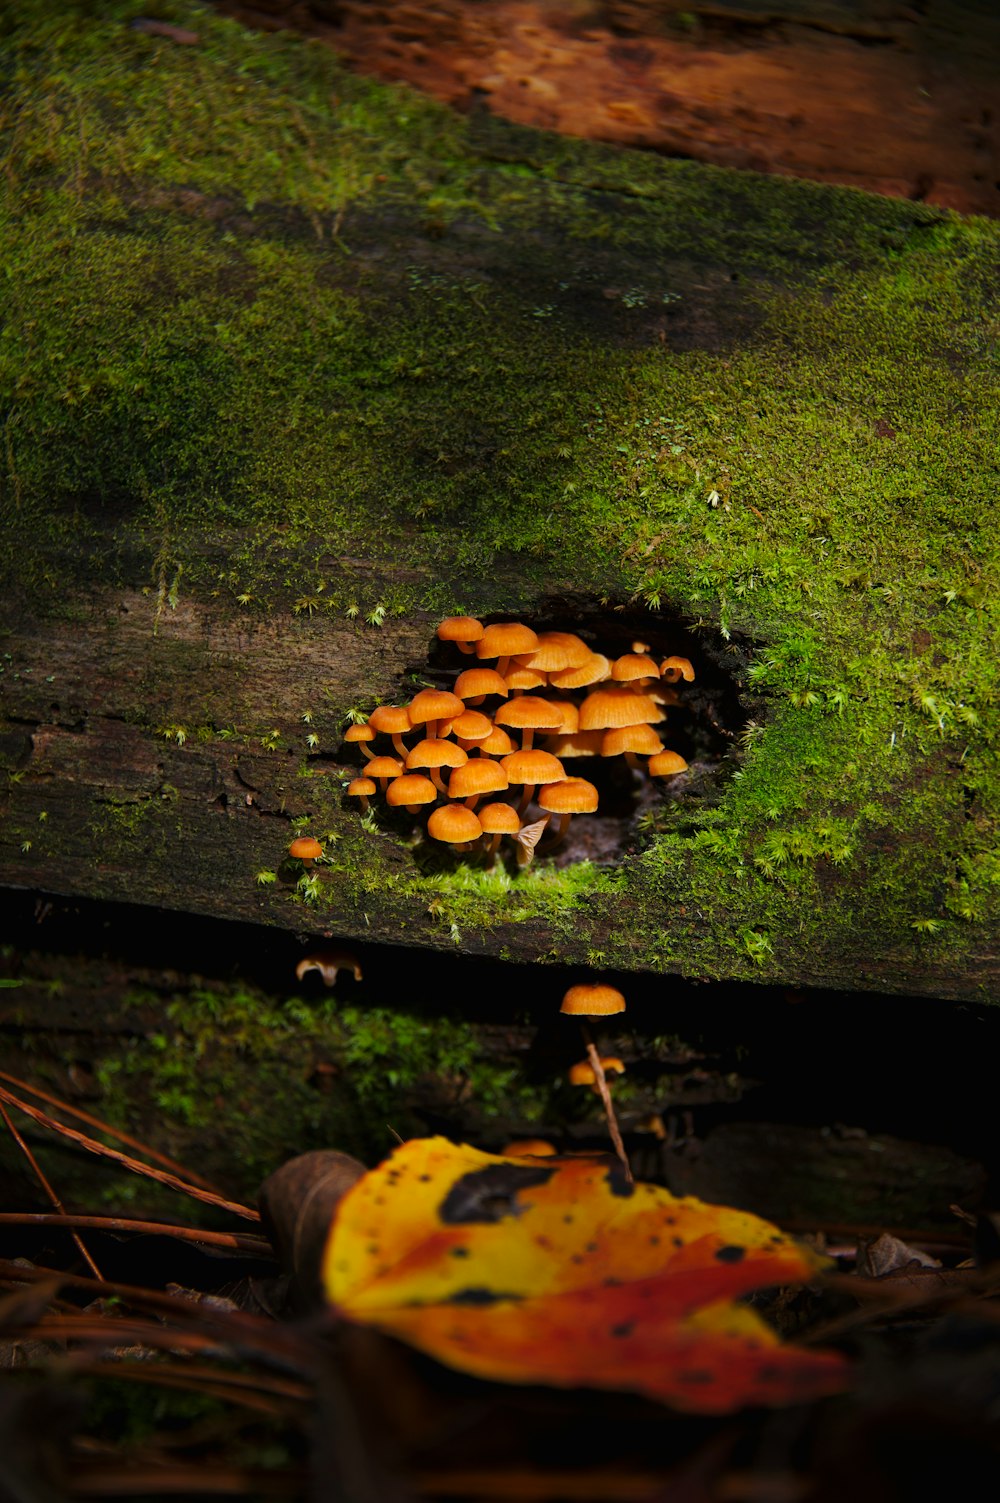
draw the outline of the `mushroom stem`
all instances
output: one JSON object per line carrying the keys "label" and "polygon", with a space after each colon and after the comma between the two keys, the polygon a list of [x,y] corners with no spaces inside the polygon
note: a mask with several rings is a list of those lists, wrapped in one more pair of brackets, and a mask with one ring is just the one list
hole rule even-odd
{"label": "mushroom stem", "polygon": [[440,792],[447,797],[447,790],[442,780],[439,768],[434,767],[426,769],[431,780]]}
{"label": "mushroom stem", "polygon": [[370,760],[377,754],[371,749],[370,749],[368,744],[364,742],[357,742],[364,758]]}
{"label": "mushroom stem", "polygon": [[525,784],[523,790],[521,798],[517,806],[517,813],[519,818],[522,819],[527,809],[536,790],[536,784]]}
{"label": "mushroom stem", "polygon": [[642,770],[641,766],[637,760],[635,752],[627,749],[624,754],[625,760],[629,766],[633,771],[641,774]]}
{"label": "mushroom stem", "polygon": [[471,795],[464,800],[465,807],[473,811],[482,795],[478,793]]}
{"label": "mushroom stem", "polygon": [[603,1104],[609,1131],[615,1152],[622,1164],[628,1183],[634,1183],[633,1176],[624,1146],[611,1098],[610,1090],[600,1057],[586,1024],[580,1024],[589,1062],[594,1072],[595,1082]]}
{"label": "mushroom stem", "polygon": [[498,832],[494,834],[485,848],[486,857],[485,870],[491,870],[495,863],[495,859],[501,838],[501,833]]}
{"label": "mushroom stem", "polygon": [[521,747],[522,751],[532,750],[534,729],[533,727],[525,727],[522,733],[522,740]]}
{"label": "mushroom stem", "polygon": [[550,827],[551,839],[546,841],[546,854],[559,845],[566,838],[572,817],[571,812],[563,812],[556,815],[554,825]]}
{"label": "mushroom stem", "polygon": [[[392,743],[400,759],[405,763],[408,754],[408,750],[402,740],[401,733],[397,732],[392,734]],[[366,755],[372,755],[370,752]]]}
{"label": "mushroom stem", "polygon": [[359,799],[362,811],[365,815],[369,812],[370,806],[368,795],[364,794],[353,795]]}

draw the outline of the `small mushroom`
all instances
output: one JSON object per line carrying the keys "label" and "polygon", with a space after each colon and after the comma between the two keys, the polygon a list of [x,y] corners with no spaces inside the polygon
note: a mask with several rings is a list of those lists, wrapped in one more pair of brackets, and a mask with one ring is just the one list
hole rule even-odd
{"label": "small mushroom", "polygon": [[325,985],[332,988],[335,984],[339,970],[350,970],[356,982],[362,981],[362,968],[357,958],[352,952],[330,948],[309,954],[299,961],[295,971],[296,977],[300,982],[308,972],[315,970],[319,972]]}
{"label": "small mushroom", "polygon": [[369,777],[359,777],[352,780],[346,791],[348,796],[358,798],[363,812],[367,813],[370,807],[369,798],[376,793],[377,787],[375,780]]}
{"label": "small mushroom", "polygon": [[584,1019],[589,1017],[613,1015],[625,1011],[625,998],[619,990],[603,982],[572,986],[564,995],[560,1012],[581,1018],[581,1030],[587,1052],[587,1057],[594,1074],[594,1082],[601,1097],[612,1142],[629,1183],[634,1182],[618,1124],[602,1062]]}
{"label": "small mushroom", "polygon": [[482,624],[475,618],[467,616],[446,617],[437,627],[436,634],[441,642],[452,642],[462,653],[469,654],[474,651],[474,644],[483,637],[484,631]]}
{"label": "small mushroom", "polygon": [[293,840],[288,847],[289,856],[302,862],[303,866],[308,867],[312,865],[315,860],[323,856],[323,848],[319,841],[313,837],[302,836]]}
{"label": "small mushroom", "polygon": [[359,748],[366,759],[372,758],[375,754],[370,744],[375,738],[376,732],[369,723],[348,726],[344,736],[344,741],[349,744],[358,744]]}
{"label": "small mushroom", "polygon": [[[589,1059],[585,1059],[572,1065],[568,1072],[568,1079],[570,1084],[576,1086],[588,1085],[598,1096],[600,1092],[594,1068]],[[606,1077],[609,1073],[622,1074],[626,1068],[620,1058],[611,1056],[607,1057],[601,1056],[600,1062]]]}
{"label": "small mushroom", "polygon": [[462,804],[447,804],[434,809],[428,821],[427,832],[434,839],[451,845],[458,851],[468,850],[472,842],[482,834],[482,827],[476,814]]}

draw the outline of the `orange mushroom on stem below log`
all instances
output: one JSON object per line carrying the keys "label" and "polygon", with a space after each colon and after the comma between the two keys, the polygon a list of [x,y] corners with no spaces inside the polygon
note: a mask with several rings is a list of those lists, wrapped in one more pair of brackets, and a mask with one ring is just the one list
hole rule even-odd
{"label": "orange mushroom on stem below log", "polygon": [[564,995],[560,1009],[562,1013],[578,1017],[587,1053],[587,1057],[594,1074],[594,1081],[602,1100],[609,1131],[615,1151],[623,1167],[628,1183],[633,1183],[633,1177],[618,1124],[601,1058],[594,1043],[585,1019],[616,1014],[625,1011],[625,998],[619,990],[604,983],[578,985],[570,988]]}

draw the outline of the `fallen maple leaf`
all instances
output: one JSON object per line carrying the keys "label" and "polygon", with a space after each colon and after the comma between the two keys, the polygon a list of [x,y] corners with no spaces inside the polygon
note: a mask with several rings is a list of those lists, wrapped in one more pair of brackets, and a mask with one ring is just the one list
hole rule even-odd
{"label": "fallen maple leaf", "polygon": [[623,1389],[701,1413],[724,1413],[748,1404],[785,1404],[840,1391],[847,1383],[847,1364],[838,1353],[785,1346],[752,1308],[732,1301],[752,1289],[812,1279],[825,1262],[756,1216],[626,1180],[621,1166],[583,1157],[537,1161],[500,1157],[436,1138],[407,1142],[348,1191],[339,1205],[324,1254],[322,1282],[340,1316],[398,1337],[453,1367],[499,1381]]}

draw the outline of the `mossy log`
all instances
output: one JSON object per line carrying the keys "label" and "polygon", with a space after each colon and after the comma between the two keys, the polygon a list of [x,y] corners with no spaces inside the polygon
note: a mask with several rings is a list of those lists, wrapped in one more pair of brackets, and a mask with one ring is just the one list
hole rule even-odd
{"label": "mossy log", "polygon": [[[0,352],[4,414],[2,668],[0,883],[316,932],[532,960],[991,1000],[1000,976],[997,722],[996,299],[1000,226],[923,206],[565,141],[478,115],[464,120],[415,95],[352,77],[315,43],[256,35],[182,0],[168,0],[152,33],[134,0],[101,10],[23,0],[6,13],[5,325]],[[489,872],[415,845],[379,816],[365,825],[342,798],[345,717],[445,671],[432,649],[434,621],[452,610],[584,629],[615,646],[636,634],[692,656],[700,673],[684,734],[694,775],[619,827],[613,859]],[[304,889],[283,856],[297,827],[324,838],[329,859]],[[183,46],[170,25],[199,34]]]}

